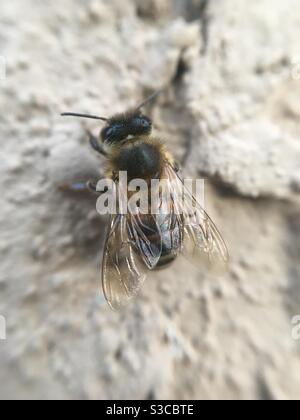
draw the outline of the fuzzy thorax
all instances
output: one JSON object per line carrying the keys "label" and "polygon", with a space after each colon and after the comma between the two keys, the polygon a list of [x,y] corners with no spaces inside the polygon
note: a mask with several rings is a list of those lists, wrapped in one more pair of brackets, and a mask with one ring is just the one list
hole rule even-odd
{"label": "fuzzy thorax", "polygon": [[161,177],[163,166],[166,162],[173,165],[174,161],[171,155],[159,140],[152,137],[145,137],[141,138],[135,138],[131,139],[125,143],[112,146],[106,149],[108,154],[107,169],[107,176],[112,177],[114,173],[118,173],[121,171],[126,171],[129,179],[156,179]]}

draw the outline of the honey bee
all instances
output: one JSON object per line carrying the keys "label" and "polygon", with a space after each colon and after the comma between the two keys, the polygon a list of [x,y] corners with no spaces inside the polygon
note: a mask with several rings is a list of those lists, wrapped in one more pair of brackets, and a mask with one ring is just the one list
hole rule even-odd
{"label": "honey bee", "polygon": [[[165,180],[168,188],[168,202],[162,203],[165,196],[161,195],[161,207],[168,211],[159,211],[155,214],[142,214],[138,205],[133,213],[111,215],[104,251],[102,266],[102,284],[105,297],[111,309],[119,309],[128,303],[130,299],[137,295],[149,272],[166,268],[181,254],[192,260],[197,266],[226,267],[229,257],[226,245],[214,223],[194,197],[191,192],[187,191],[179,174],[179,167],[163,143],[152,135],[152,120],[142,113],[142,108],[156,97],[161,92],[156,92],[136,108],[110,118],[105,118],[93,115],[70,113],[65,113],[61,115],[95,119],[104,121],[105,125],[98,138],[90,135],[90,141],[92,148],[106,158],[108,174],[118,186],[117,174],[121,171],[127,171],[128,181],[136,178],[143,179],[150,185],[152,179]],[[186,202],[179,199],[182,190],[191,199]],[[87,187],[95,189],[90,181]]]}

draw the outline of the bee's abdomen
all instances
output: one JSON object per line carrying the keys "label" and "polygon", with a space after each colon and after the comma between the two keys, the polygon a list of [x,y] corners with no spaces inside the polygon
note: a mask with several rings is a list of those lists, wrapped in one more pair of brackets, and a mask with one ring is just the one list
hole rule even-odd
{"label": "bee's abdomen", "polygon": [[[159,215],[157,220],[160,227],[162,244],[162,250],[161,257],[157,265],[156,269],[161,269],[166,267],[172,263],[177,257],[182,241],[182,236],[180,227],[177,220],[173,214],[173,216],[167,215]],[[169,220],[172,216],[173,220]]]}
{"label": "bee's abdomen", "polygon": [[[147,239],[158,247],[159,247],[161,243],[161,255],[159,260],[155,268],[157,270],[165,268],[171,264],[177,257],[182,241],[182,235],[180,227],[175,216],[165,215],[156,215],[156,222],[159,227],[159,233],[152,234],[148,231]],[[169,220],[172,216],[174,220]]]}
{"label": "bee's abdomen", "polygon": [[176,260],[177,256],[177,254],[174,254],[173,250],[168,249],[168,250],[163,251],[161,257],[158,262],[157,267],[156,265],[155,270],[164,269],[162,268],[167,268],[172,262]]}

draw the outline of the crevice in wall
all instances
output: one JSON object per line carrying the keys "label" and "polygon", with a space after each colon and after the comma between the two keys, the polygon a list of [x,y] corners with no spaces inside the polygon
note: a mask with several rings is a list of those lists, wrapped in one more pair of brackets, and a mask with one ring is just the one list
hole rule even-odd
{"label": "crevice in wall", "polygon": [[174,98],[173,107],[173,111],[176,116],[174,118],[177,122],[181,135],[183,140],[182,143],[184,147],[184,153],[180,160],[181,167],[185,165],[190,155],[193,141],[193,129],[194,125],[191,117],[189,113],[187,108],[186,97],[186,91],[185,76],[189,69],[184,59],[184,50],[182,53],[178,61],[177,68],[176,72],[171,84],[173,92]]}

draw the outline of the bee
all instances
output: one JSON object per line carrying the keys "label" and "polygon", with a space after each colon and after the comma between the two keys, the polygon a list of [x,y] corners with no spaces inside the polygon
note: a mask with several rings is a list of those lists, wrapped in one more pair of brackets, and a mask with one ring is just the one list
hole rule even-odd
{"label": "bee", "polygon": [[[121,171],[127,171],[128,181],[137,178],[145,180],[148,184],[154,179],[165,180],[169,192],[166,196],[161,195],[161,208],[168,209],[154,214],[142,214],[138,206],[131,212],[124,214],[120,213],[111,215],[103,256],[102,269],[102,284],[105,297],[111,309],[119,309],[128,303],[140,290],[149,272],[166,268],[175,261],[181,253],[198,266],[225,267],[229,260],[228,250],[222,237],[212,220],[190,192],[186,188],[179,174],[179,167],[171,154],[160,140],[152,135],[152,120],[142,112],[142,108],[156,97],[161,92],[157,92],[137,107],[124,113],[107,118],[87,114],[65,113],[61,116],[70,116],[100,120],[106,122],[98,138],[90,134],[90,143],[94,150],[106,158],[108,175],[118,184],[117,174]],[[183,191],[191,200],[178,200]],[[164,197],[168,197],[168,202],[163,203]],[[88,188],[95,187],[88,183]]]}

